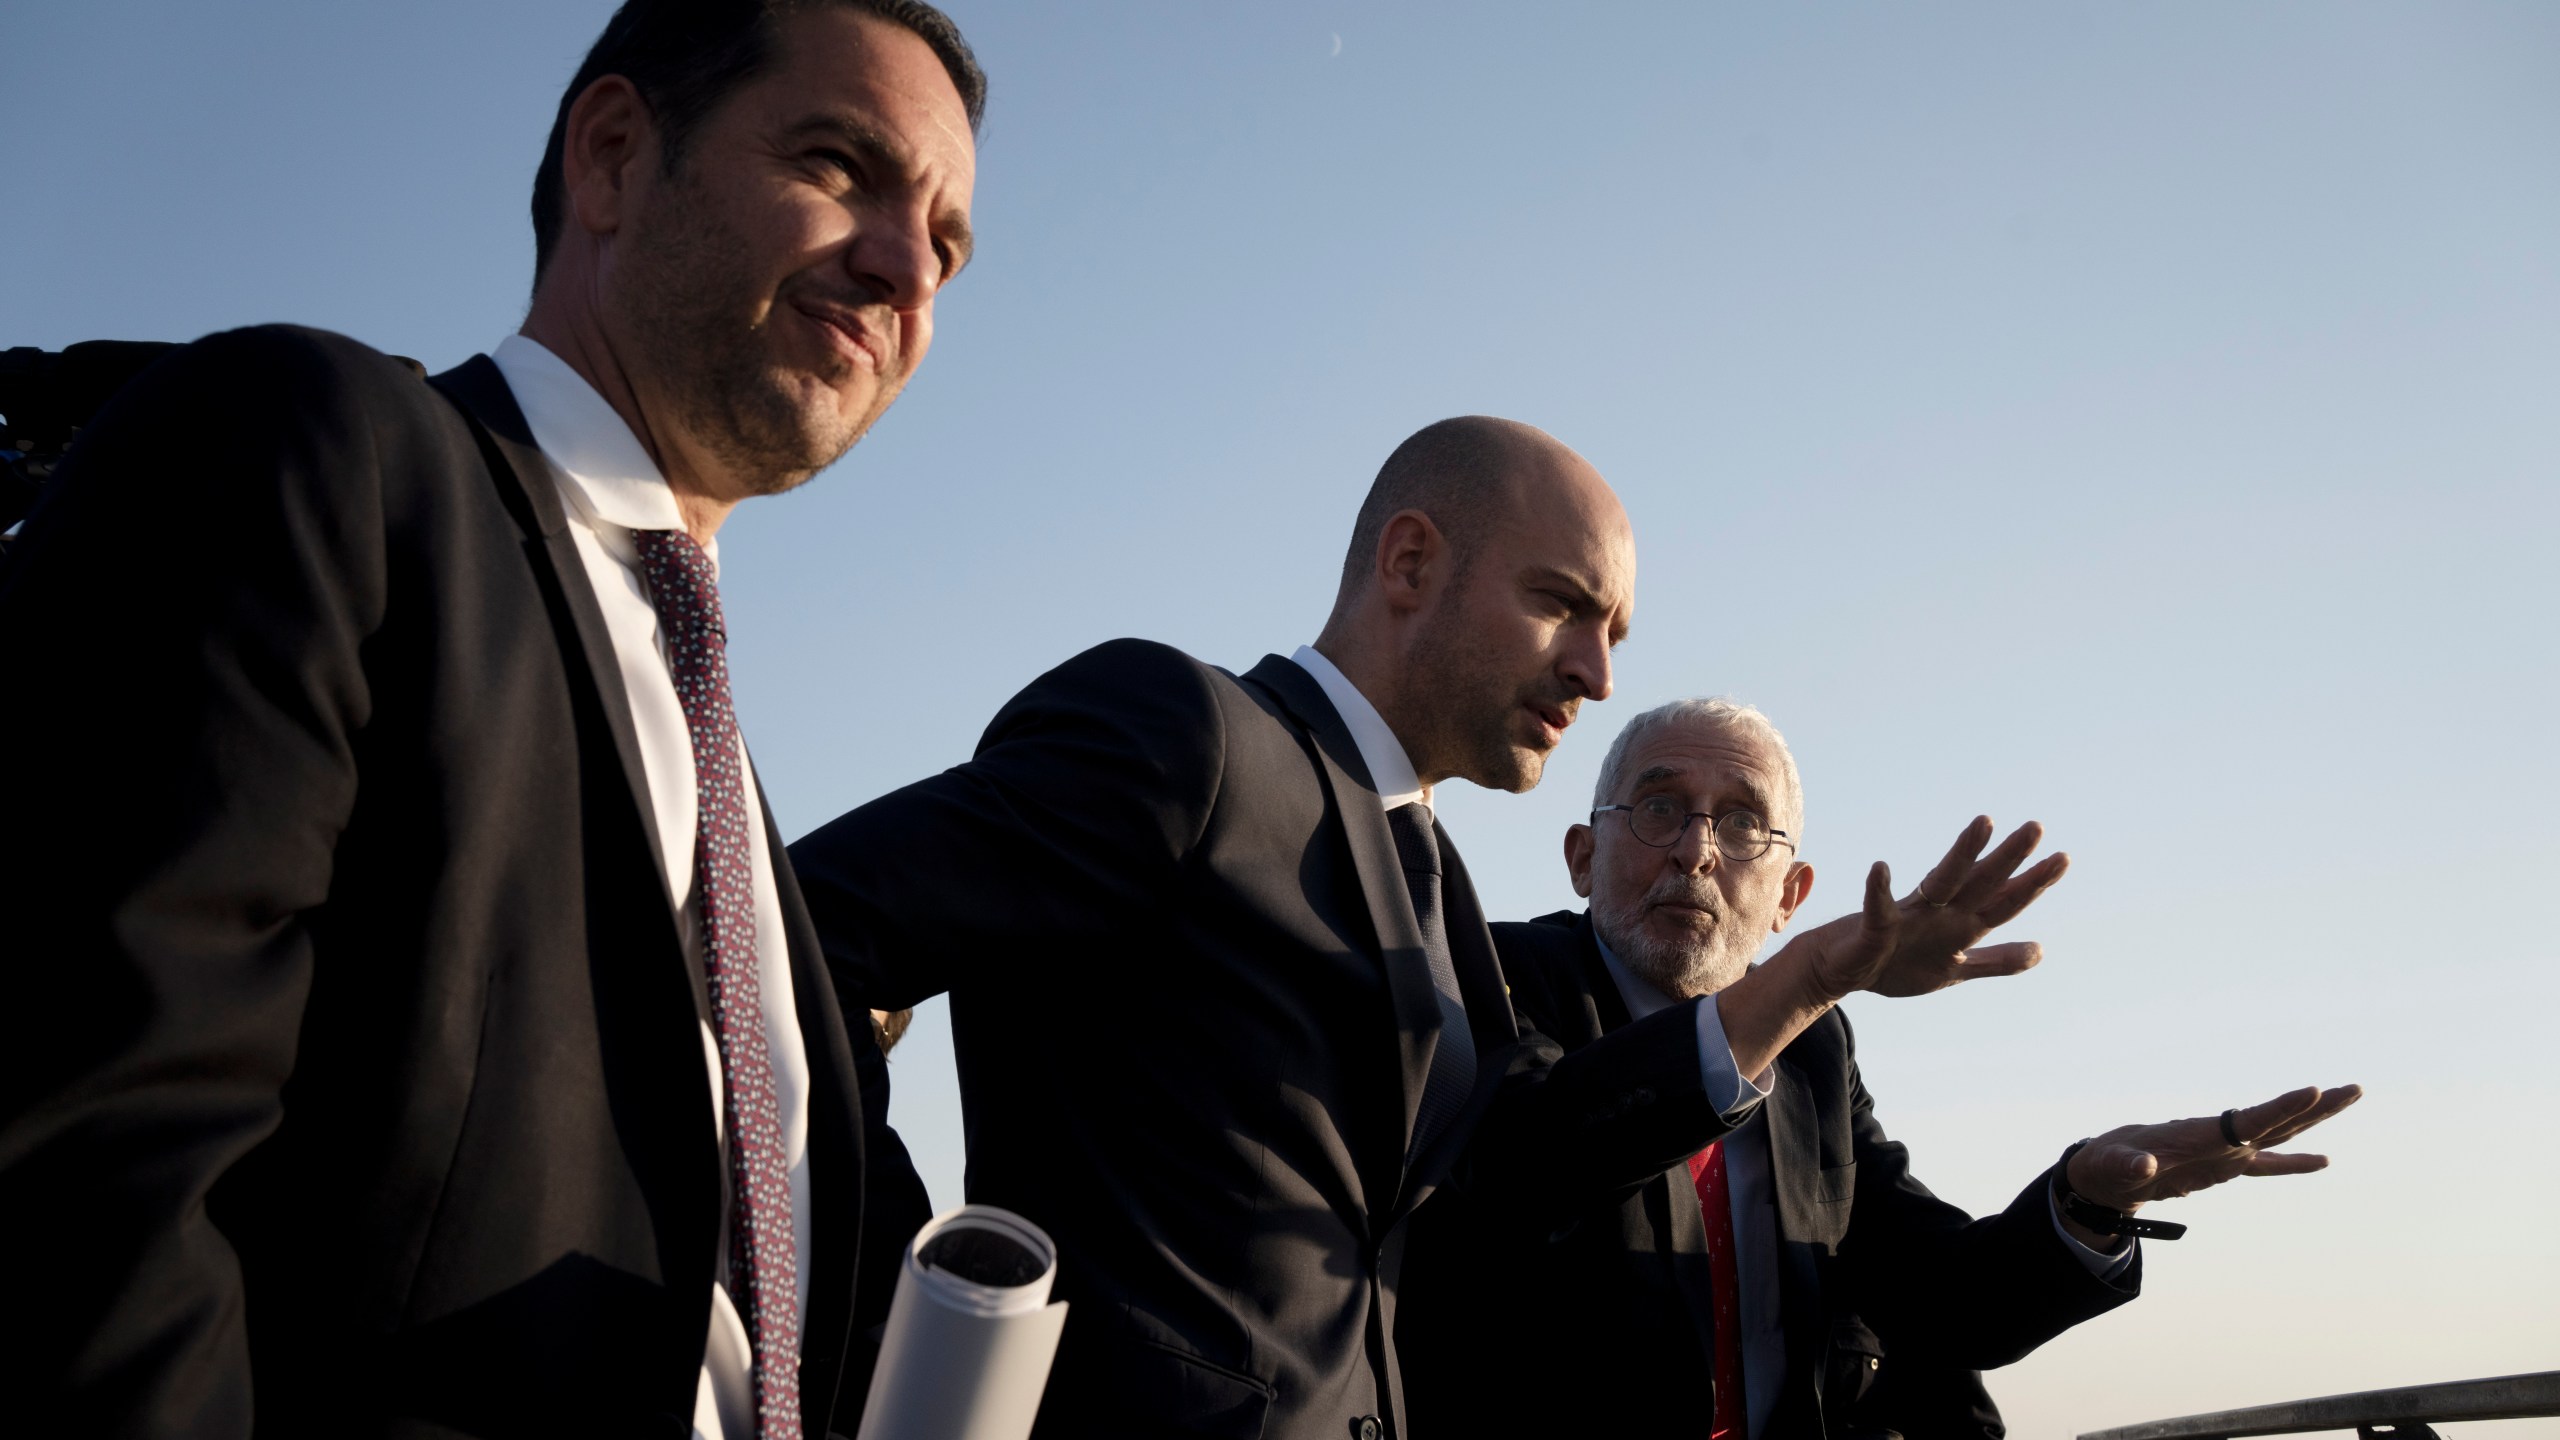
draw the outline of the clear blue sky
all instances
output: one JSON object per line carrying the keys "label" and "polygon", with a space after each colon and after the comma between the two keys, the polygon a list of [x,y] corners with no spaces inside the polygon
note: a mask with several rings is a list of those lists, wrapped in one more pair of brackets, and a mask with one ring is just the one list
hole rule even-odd
{"label": "clear blue sky", "polygon": [[[1912,879],[1971,813],[2045,820],[2076,870],[2017,932],[2048,944],[2042,970],[1925,1000],[1852,1005],[1880,1115],[1941,1194],[1992,1209],[2072,1139],[2118,1123],[2210,1112],[2303,1082],[2363,1081],[2371,1097],[2320,1134],[2339,1163],[2322,1177],[2238,1185],[2168,1207],[2194,1234],[2151,1253],[2147,1296],[1994,1378],[2021,1437],[2343,1389],[2560,1366],[2555,907],[2560,499],[2560,8],[2455,4],[1712,6],[961,4],[953,6],[994,76],[979,195],[980,260],[943,301],[939,342],[908,395],[852,457],[796,496],[746,506],[722,536],[740,709],[786,834],[964,756],[1001,699],[1048,665],[1112,635],[1151,635],[1237,668],[1313,635],[1366,478],[1400,436],[1442,414],[1489,410],[1549,427],[1611,476],[1638,523],[1642,573],[1618,700],[1590,710],[1535,794],[1447,793],[1443,811],[1497,916],[1568,903],[1558,850],[1612,728],[1635,708],[1685,692],[1758,702],[1791,736],[1806,774],[1816,913],[1835,913],[1872,857]],[[441,368],[493,343],[518,320],[531,261],[524,198],[554,103],[607,5],[18,1],[0,10],[0,345],[175,337],[266,319],[327,325]],[[961,1188],[948,1041],[932,1011],[896,1062],[899,1120],[947,1203]],[[1085,1025],[1098,1045],[1130,1044],[1099,974]]]}

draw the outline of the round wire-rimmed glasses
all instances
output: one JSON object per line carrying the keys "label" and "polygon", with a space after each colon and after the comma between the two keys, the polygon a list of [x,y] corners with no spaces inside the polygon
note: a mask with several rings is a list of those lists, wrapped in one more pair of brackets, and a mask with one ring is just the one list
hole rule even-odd
{"label": "round wire-rimmed glasses", "polygon": [[1631,805],[1597,806],[1592,816],[1613,812],[1623,813],[1628,831],[1639,842],[1655,848],[1669,848],[1678,844],[1693,821],[1707,820],[1719,852],[1728,859],[1742,864],[1761,858],[1774,844],[1784,844],[1792,851],[1796,846],[1783,830],[1771,829],[1761,815],[1748,810],[1735,809],[1719,816],[1701,812],[1688,812],[1671,796],[1657,795],[1642,798]]}

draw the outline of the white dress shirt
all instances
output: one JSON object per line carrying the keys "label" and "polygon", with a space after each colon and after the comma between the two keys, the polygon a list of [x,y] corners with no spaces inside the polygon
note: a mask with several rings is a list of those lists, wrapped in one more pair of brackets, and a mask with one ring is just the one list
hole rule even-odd
{"label": "white dress shirt", "polygon": [[[1734,1231],[1748,1437],[1755,1440],[1764,1433],[1785,1381],[1787,1361],[1781,1311],[1782,1296],[1778,1273],[1779,1237],[1772,1156],[1766,1123],[1756,1102],[1770,1093],[1774,1065],[1750,1083],[1751,1114],[1723,1139],[1728,1196]],[[1665,993],[1631,972],[1595,930],[1594,940],[1632,1018],[1638,1020],[1674,1003]],[[2052,1217],[2057,1235],[2091,1273],[2110,1279],[2132,1263],[2132,1244],[2115,1253],[2097,1252],[2067,1233],[2056,1207]],[[1710,1084],[1709,1095],[1719,1109],[1732,1113],[1726,1095]],[[1674,1184],[1679,1195],[1695,1195],[1686,1184]],[[1673,1173],[1676,1181],[1688,1180],[1683,1171]]]}
{"label": "white dress shirt", "polygon": [[[566,509],[574,542],[606,623],[636,732],[678,931],[689,958],[701,963],[699,900],[694,873],[698,796],[690,732],[675,688],[666,645],[631,536],[634,530],[684,530],[683,520],[671,490],[648,453],[610,404],[559,357],[526,336],[510,335],[491,352],[548,463]],[[774,871],[758,794],[750,784],[743,789],[750,843],[757,968],[771,1068],[780,1109],[798,1267],[798,1303],[805,1318],[810,1271],[808,1128],[809,1064],[795,1009],[794,991]],[[746,1329],[720,1278],[714,1280],[706,1354],[697,1388],[694,1423],[697,1440],[744,1440],[756,1433],[752,1394],[752,1352]],[[724,1125],[723,1069],[714,1032],[706,1021],[701,1029],[716,1126]],[[718,1251],[723,1279],[729,1247],[724,1227]],[[718,574],[717,543],[704,547]]]}

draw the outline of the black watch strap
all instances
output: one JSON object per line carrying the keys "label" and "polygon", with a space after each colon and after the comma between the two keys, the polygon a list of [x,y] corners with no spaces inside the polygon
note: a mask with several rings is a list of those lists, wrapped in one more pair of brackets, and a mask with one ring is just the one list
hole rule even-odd
{"label": "black watch strap", "polygon": [[2068,1148],[2053,1173],[2053,1193],[2063,1214],[2072,1221],[2102,1234],[2169,1241],[2181,1238],[2189,1228],[2182,1223],[2141,1219],[2127,1212],[2099,1204],[2078,1194],[2070,1188],[2067,1176],[2069,1160],[2089,1141],[2083,1140]]}

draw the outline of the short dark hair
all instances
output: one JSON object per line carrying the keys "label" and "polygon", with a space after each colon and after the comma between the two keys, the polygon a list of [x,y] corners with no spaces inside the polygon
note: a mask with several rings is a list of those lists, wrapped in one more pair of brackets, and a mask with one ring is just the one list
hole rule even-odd
{"label": "short dark hair", "polygon": [[555,250],[565,211],[563,168],[566,122],[575,99],[603,75],[620,75],[629,80],[649,108],[662,138],[662,169],[673,174],[695,129],[725,98],[771,66],[777,20],[790,14],[837,6],[863,12],[916,34],[934,51],[958,91],[974,134],[983,119],[987,79],[954,21],[926,0],[627,0],[611,18],[561,98],[532,193],[531,212],[535,235],[537,284]]}

